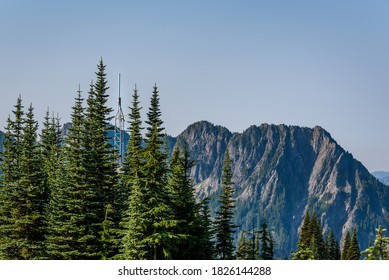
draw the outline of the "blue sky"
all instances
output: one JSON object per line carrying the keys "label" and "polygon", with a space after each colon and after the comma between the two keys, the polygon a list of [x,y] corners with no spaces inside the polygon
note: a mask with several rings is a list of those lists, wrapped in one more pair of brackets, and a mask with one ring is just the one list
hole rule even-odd
{"label": "blue sky", "polygon": [[239,133],[253,124],[269,123],[308,126],[320,125],[331,133],[338,143],[350,152],[370,170],[389,170],[389,130],[387,126],[389,118],[389,0],[297,1],[257,0],[223,1],[219,0],[207,1],[114,1],[41,1],[0,0],[0,128],[5,126],[7,117],[20,93],[26,107],[32,102],[40,124],[47,107],[60,114],[62,121],[69,121],[71,109],[79,82],[85,96],[99,60],[102,56],[107,67],[111,98],[110,104],[116,111],[117,95],[117,75],[121,72],[123,104],[126,108],[131,102],[130,95],[136,82],[145,114],[147,110],[154,82],[159,86],[163,118],[168,134],[176,135],[195,121],[207,120]]}

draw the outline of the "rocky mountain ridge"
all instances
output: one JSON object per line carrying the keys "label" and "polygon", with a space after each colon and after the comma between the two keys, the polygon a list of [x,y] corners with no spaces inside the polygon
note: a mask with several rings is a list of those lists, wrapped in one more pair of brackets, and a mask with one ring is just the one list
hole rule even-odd
{"label": "rocky mountain ridge", "polygon": [[355,225],[358,229],[358,235],[362,248],[366,248],[378,224],[385,226],[389,225],[389,188],[381,183],[368,172],[366,168],[349,153],[339,146],[329,133],[319,126],[308,128],[293,126],[264,124],[250,127],[242,133],[232,133],[228,129],[203,121],[191,125],[176,138],[176,145],[187,144],[190,153],[197,164],[191,171],[198,199],[211,196],[211,207],[214,211],[217,206],[217,198],[220,191],[220,177],[224,154],[227,147],[230,153],[234,175],[236,202],[236,222],[243,231],[258,226],[260,220],[264,218],[268,220],[277,243],[278,257],[288,257],[291,250],[295,249],[303,216],[306,210],[314,211],[321,220],[324,230],[332,228],[338,240]]}

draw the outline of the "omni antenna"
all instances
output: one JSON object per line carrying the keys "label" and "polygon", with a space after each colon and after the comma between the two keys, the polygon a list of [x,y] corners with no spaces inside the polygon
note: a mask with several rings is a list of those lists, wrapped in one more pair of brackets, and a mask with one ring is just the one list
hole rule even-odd
{"label": "omni antenna", "polygon": [[121,105],[121,95],[120,91],[121,81],[121,75],[119,72],[118,77],[118,109],[115,117],[114,138],[114,148],[116,153],[117,151],[118,155],[118,163],[120,168],[123,163],[125,153],[124,149],[125,145],[124,144],[124,137],[125,121],[123,111]]}

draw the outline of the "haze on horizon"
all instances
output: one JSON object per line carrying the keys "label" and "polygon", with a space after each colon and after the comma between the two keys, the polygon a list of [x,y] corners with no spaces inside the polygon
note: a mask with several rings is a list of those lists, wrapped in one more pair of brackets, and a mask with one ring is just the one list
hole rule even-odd
{"label": "haze on horizon", "polygon": [[0,88],[1,92],[0,115],[0,129],[4,130],[7,118],[20,93],[26,108],[32,101],[37,119],[41,124],[47,107],[59,114],[63,122],[68,122],[79,83],[85,98],[100,56],[106,63],[111,96],[111,105],[116,113],[118,87],[117,76],[121,72],[122,81],[121,90],[125,114],[131,101],[132,88],[137,83],[145,116],[153,86],[156,82],[160,91],[162,115],[168,133],[175,136],[193,122],[204,120],[223,126],[232,131],[241,132],[253,124],[269,123],[306,126],[311,127],[318,125],[326,129],[341,146],[350,152],[370,170],[389,170],[389,131],[386,127],[389,119],[389,75],[389,0],[357,1],[280,1],[204,1],[180,1],[176,0],[158,1],[43,1],[3,0],[0,5],[0,28],[2,36],[0,47]]}

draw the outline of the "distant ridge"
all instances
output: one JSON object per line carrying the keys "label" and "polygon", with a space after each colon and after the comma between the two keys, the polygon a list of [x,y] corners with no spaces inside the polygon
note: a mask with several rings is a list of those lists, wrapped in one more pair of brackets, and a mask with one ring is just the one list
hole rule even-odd
{"label": "distant ridge", "polygon": [[372,172],[372,175],[376,177],[380,182],[384,183],[384,184],[389,186],[389,172],[385,171],[374,171],[376,172]]}

